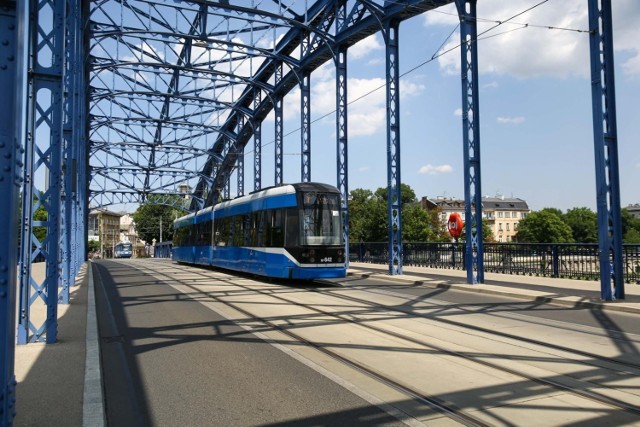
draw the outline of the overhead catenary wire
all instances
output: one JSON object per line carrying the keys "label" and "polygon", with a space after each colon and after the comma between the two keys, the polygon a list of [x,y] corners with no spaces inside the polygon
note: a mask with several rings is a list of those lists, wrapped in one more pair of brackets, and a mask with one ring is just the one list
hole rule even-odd
{"label": "overhead catenary wire", "polygon": [[[513,22],[513,20],[541,6],[550,0],[543,0],[504,20],[500,20],[481,18],[475,18],[476,22],[486,22],[496,24],[477,34],[476,38],[471,40],[471,42],[476,42],[529,28],[538,28],[550,30],[558,30],[582,33],[589,33],[589,30],[584,30],[560,27],[526,23],[519,23]],[[465,42],[459,43],[445,50],[441,50],[459,27],[458,23],[430,58],[399,74],[399,79],[408,75],[441,57],[461,47]],[[374,88],[360,96],[347,102],[347,105],[351,105],[361,100],[386,87],[386,83]],[[505,24],[515,25],[519,25],[519,27],[483,37],[482,36]],[[336,108],[322,115],[310,120],[310,125],[318,122],[336,113]],[[431,9],[423,8],[424,10],[454,16],[461,17],[460,15]],[[301,126],[282,135],[283,139],[300,131]],[[261,145],[263,148],[275,143],[275,139]],[[386,0],[390,3],[405,4],[400,2],[392,0]],[[254,150],[244,151],[245,156],[254,152]]]}

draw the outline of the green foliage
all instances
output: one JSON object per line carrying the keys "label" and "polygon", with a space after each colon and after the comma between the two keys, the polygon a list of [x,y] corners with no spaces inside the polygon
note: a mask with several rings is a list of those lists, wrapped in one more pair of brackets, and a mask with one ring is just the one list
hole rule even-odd
{"label": "green foliage", "polygon": [[[132,216],[135,223],[138,234],[141,239],[151,244],[154,238],[158,243],[160,240],[160,226],[162,223],[162,241],[172,240],[173,235],[173,221],[184,214],[184,212],[171,206],[162,204],[158,204],[158,201],[166,202],[166,196],[158,196],[150,195],[147,202],[141,205]],[[178,200],[181,197],[176,196]]]}
{"label": "green foliage", "polygon": [[640,243],[640,219],[636,218],[624,207],[621,212],[623,241],[625,243]]}
{"label": "green foliage", "polygon": [[584,243],[598,243],[597,214],[586,207],[577,207],[567,211],[563,218],[570,227],[572,231],[572,235],[575,242]]}
{"label": "green foliage", "polygon": [[[44,206],[40,205],[34,213],[33,218],[34,221],[47,221],[48,217],[48,214]],[[47,227],[43,226],[33,226],[33,233],[38,240],[38,241],[43,242],[46,237],[47,233]]]}
{"label": "green foliage", "polygon": [[95,252],[100,250],[100,241],[98,240],[89,240],[87,244],[87,248],[88,252]]}
{"label": "green foliage", "polygon": [[[351,242],[383,242],[388,240],[387,188],[379,188],[374,192],[364,189],[351,190],[349,204],[349,233]],[[401,184],[402,218],[402,241],[448,241],[448,236],[443,233],[443,227],[440,223],[436,212],[428,212],[422,209],[418,203],[414,191],[407,184]]]}
{"label": "green foliage", "polygon": [[[483,242],[495,242],[494,235],[488,220],[484,219],[482,221],[482,226]],[[462,242],[466,241],[466,223],[463,227],[461,236],[459,240]]]}
{"label": "green foliage", "polygon": [[540,211],[529,213],[526,218],[520,221],[518,225],[518,231],[515,237],[517,242],[540,243],[574,243],[572,228],[565,222],[560,211],[552,208],[546,208]]}

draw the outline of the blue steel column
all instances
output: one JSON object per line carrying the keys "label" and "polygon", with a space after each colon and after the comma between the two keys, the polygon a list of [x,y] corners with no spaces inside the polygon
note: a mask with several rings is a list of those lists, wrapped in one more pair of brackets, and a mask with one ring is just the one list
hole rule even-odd
{"label": "blue steel column", "polygon": [[310,108],[311,104],[310,97],[310,74],[304,74],[300,82],[301,96],[301,182],[311,182],[311,156],[310,147],[311,143]]}
{"label": "blue steel column", "polygon": [[74,182],[77,176],[75,169],[76,141],[74,137],[74,127],[83,126],[76,121],[75,109],[78,102],[77,84],[78,76],[82,69],[82,64],[78,55],[80,12],[80,5],[75,1],[69,1],[67,4],[66,39],[67,37],[64,85],[66,89],[66,95],[63,103],[64,109],[63,138],[64,146],[63,174],[64,186],[64,193],[62,197],[63,208],[61,245],[62,285],[58,298],[60,303],[69,304],[70,287],[74,281],[73,260],[74,229],[73,220],[73,214],[75,209],[74,196]]}
{"label": "blue steel column", "polygon": [[274,110],[275,118],[275,142],[274,159],[275,175],[274,186],[280,186],[283,182],[283,138],[283,101],[281,96],[277,96],[275,100]]}
{"label": "blue steel column", "polygon": [[467,284],[484,283],[483,250],[482,217],[480,134],[478,84],[477,36],[476,13],[476,0],[456,0],[456,4],[461,21],[461,54],[462,88],[462,117],[463,121],[465,208],[466,255],[465,259],[467,276]]}
{"label": "blue steel column", "polygon": [[[261,143],[262,130],[261,126],[262,122],[252,117],[251,122],[253,128],[254,150],[254,191],[257,191],[261,189],[261,179],[262,141]],[[255,89],[254,102],[254,112],[260,104],[261,100],[261,93],[259,89]]]}
{"label": "blue steel column", "polygon": [[244,196],[244,147],[243,145],[238,154],[237,163],[237,196]]}
{"label": "blue steel column", "polygon": [[336,125],[337,147],[337,187],[340,191],[341,195],[341,213],[343,221],[343,232],[345,247],[345,261],[348,267],[349,259],[349,226],[348,203],[349,192],[348,181],[348,140],[347,111],[348,107],[347,100],[347,49],[343,47],[339,47],[335,58],[336,70]]}
{"label": "blue steel column", "polygon": [[78,45],[78,56],[81,67],[78,73],[76,83],[78,101],[75,105],[76,122],[80,124],[74,127],[74,138],[77,150],[77,159],[76,163],[77,177],[74,196],[76,205],[75,214],[75,234],[76,238],[75,273],[78,273],[82,264],[87,258],[87,252],[88,232],[87,228],[88,216],[88,198],[87,190],[89,181],[88,170],[88,130],[87,107],[88,109],[86,87],[85,83],[88,79],[84,60],[88,42],[84,32],[84,17],[88,15],[88,2],[79,2],[81,6],[80,17],[78,24],[78,37],[76,41]]}
{"label": "blue steel column", "polygon": [[[244,153],[245,149],[243,144],[239,149],[236,140],[233,145],[235,151],[234,155],[236,156],[237,185],[237,196],[244,196]],[[245,124],[245,117],[241,115],[237,128],[237,135]]]}
{"label": "blue steel column", "polygon": [[84,211],[87,204],[83,197],[87,193],[82,183],[87,180],[84,165],[86,154],[85,133],[88,129],[85,111],[86,101],[85,84],[85,70],[83,58],[85,57],[84,16],[87,16],[83,11],[83,2],[77,1],[78,15],[76,22],[76,62],[77,66],[75,79],[74,102],[74,130],[73,141],[75,153],[72,172],[74,179],[72,190],[72,194],[74,207],[73,212],[73,233],[74,237],[73,254],[73,277],[75,278],[86,258],[86,250],[87,238],[85,233],[86,223],[84,219]]}
{"label": "blue steel column", "polygon": [[625,299],[622,242],[622,234],[616,115],[614,69],[614,58],[611,4],[611,0],[589,0],[590,55],[591,64],[594,144],[595,154],[597,203],[601,291],[601,298],[608,301],[612,300],[612,285],[615,299]]}
{"label": "blue steel column", "polygon": [[[282,94],[274,94],[274,112],[275,118],[274,122],[275,138],[274,161],[274,186],[280,186],[283,182],[283,102]],[[276,65],[274,76],[276,85],[282,80],[282,64]]]}
{"label": "blue steel column", "polygon": [[23,50],[22,23],[26,22],[24,6],[18,12],[19,2],[4,2],[0,8],[0,93],[4,94],[0,108],[0,162],[0,192],[3,196],[3,202],[0,206],[0,279],[0,426],[8,426],[12,424],[15,413],[15,394],[16,382],[14,373],[15,363],[16,273],[18,239],[17,233],[18,217],[17,212],[19,188],[21,184],[20,168],[22,136],[19,132],[21,115],[24,82],[19,54]]}
{"label": "blue steel column", "polygon": [[399,22],[387,21],[385,25],[386,60],[387,119],[387,194],[388,216],[388,233],[389,273],[393,275],[402,274],[402,254],[401,188],[400,141],[399,58]]}
{"label": "blue steel column", "polygon": [[[26,161],[32,164],[25,164],[25,179],[23,189],[23,228],[22,237],[23,247],[21,265],[21,294],[18,343],[41,341],[45,336],[47,344],[57,342],[57,313],[58,285],[60,281],[59,255],[61,195],[63,100],[65,37],[65,0],[42,0],[37,3],[31,3],[32,26],[30,30],[29,50],[31,54],[29,82],[31,102],[27,115],[28,135]],[[31,324],[28,307],[39,299],[47,304],[47,314],[45,323],[39,327]],[[44,257],[46,263],[44,280],[40,284],[31,276],[30,264],[39,255]],[[39,242],[33,233],[33,226],[44,227],[47,236]],[[47,216],[45,220],[35,220],[35,211],[40,205],[44,208]],[[41,176],[46,182],[36,182]],[[44,192],[39,190],[38,186],[45,186]],[[37,199],[34,206],[32,196]],[[28,338],[29,331],[34,334]]]}

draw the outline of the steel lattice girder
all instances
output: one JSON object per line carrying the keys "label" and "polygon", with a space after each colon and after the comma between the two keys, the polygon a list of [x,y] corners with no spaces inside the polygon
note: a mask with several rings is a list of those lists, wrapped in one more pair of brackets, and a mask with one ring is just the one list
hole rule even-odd
{"label": "steel lattice girder", "polygon": [[[451,1],[411,1],[387,3],[381,1],[327,0],[311,2],[266,0],[215,2],[176,2],[108,0],[90,3],[88,32],[89,42],[89,98],[91,182],[89,188],[93,202],[110,192],[139,186],[140,201],[148,194],[165,192],[183,181],[195,188],[194,209],[204,200],[208,205],[227,184],[247,141],[259,136],[260,124],[278,100],[307,79],[313,70],[334,57],[337,45],[345,49],[369,35],[381,30],[380,22],[386,15],[400,21]],[[310,134],[306,132],[307,141],[303,142],[303,180],[310,179]],[[185,158],[168,154],[165,147],[172,145],[187,148],[193,153]],[[254,160],[254,187],[261,186],[259,159]],[[123,170],[122,166],[133,166],[138,171],[134,176]],[[134,151],[123,151],[122,146],[137,145]],[[159,177],[169,171],[167,179]]]}

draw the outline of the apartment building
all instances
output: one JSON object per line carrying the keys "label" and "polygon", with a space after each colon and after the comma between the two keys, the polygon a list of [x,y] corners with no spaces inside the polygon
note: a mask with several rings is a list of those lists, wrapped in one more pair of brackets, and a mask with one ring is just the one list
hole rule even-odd
{"label": "apartment building", "polygon": [[[498,242],[512,242],[516,233],[518,224],[530,211],[526,201],[518,198],[505,198],[504,196],[488,197],[482,197],[482,205],[483,219],[486,220],[492,230],[494,240]],[[427,210],[438,209],[440,221],[445,227],[450,214],[455,212],[460,214],[464,222],[465,220],[465,204],[464,200],[441,197],[434,199],[430,199],[423,197],[421,201],[421,206]]]}
{"label": "apartment building", "polygon": [[90,210],[88,217],[88,241],[93,240],[101,242],[101,252],[100,256],[104,258],[109,258],[113,257],[114,245],[120,241],[121,235],[120,220],[122,214],[112,212],[101,208]]}
{"label": "apartment building", "polygon": [[640,219],[640,204],[635,204],[631,205],[631,204],[626,207],[626,208],[629,213],[634,217],[638,219]]}

